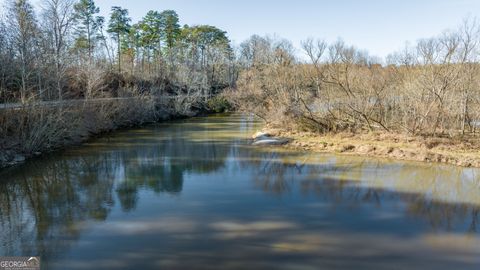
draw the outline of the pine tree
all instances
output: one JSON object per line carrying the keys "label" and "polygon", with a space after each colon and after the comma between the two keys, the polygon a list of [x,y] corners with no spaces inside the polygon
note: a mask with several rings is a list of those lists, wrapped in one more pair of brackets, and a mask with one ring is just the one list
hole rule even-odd
{"label": "pine tree", "polygon": [[74,7],[75,12],[75,16],[74,16],[76,24],[77,24],[76,31],[75,47],[82,49],[88,49],[88,54],[89,60],[91,60],[95,43],[99,39],[100,33],[99,33],[103,23],[104,19],[100,16],[96,16],[100,10],[95,4],[93,0],[80,0]]}
{"label": "pine tree", "polygon": [[111,33],[113,37],[117,42],[118,64],[118,71],[121,72],[121,54],[122,38],[129,33],[130,28],[130,24],[131,18],[128,17],[128,10],[117,6],[111,8],[112,11],[107,32]]}
{"label": "pine tree", "polygon": [[168,49],[172,49],[175,44],[176,41],[180,34],[181,30],[180,31],[179,19],[178,15],[175,11],[171,10],[166,10],[162,12],[161,11],[160,16],[162,34],[162,38],[164,42],[165,42]]}

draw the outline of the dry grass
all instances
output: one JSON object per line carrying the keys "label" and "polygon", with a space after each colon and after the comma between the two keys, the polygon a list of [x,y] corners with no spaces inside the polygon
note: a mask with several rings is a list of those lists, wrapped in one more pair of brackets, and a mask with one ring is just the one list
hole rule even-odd
{"label": "dry grass", "polygon": [[324,134],[272,128],[265,128],[264,132],[266,132],[275,136],[288,137],[294,139],[285,147],[301,150],[320,152],[336,153],[374,157],[391,158],[393,159],[428,162],[436,162],[452,164],[467,167],[480,167],[480,138],[471,136],[469,137],[447,138],[426,138],[418,136],[411,136],[381,132],[375,132],[356,134],[352,133]]}

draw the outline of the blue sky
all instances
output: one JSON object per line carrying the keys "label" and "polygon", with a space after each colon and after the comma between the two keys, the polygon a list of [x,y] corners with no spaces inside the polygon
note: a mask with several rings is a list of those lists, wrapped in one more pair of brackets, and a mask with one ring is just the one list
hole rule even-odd
{"label": "blue sky", "polygon": [[149,10],[156,10],[175,9],[179,15],[183,24],[209,24],[214,25],[227,31],[231,40],[238,44],[253,34],[275,34],[293,41],[294,45],[299,46],[300,41],[308,37],[317,37],[332,41],[340,37],[348,43],[367,50],[373,55],[384,57],[389,53],[402,48],[407,40],[413,42],[423,37],[428,37],[439,34],[445,29],[457,27],[466,16],[475,17],[480,17],[480,0],[324,0],[244,0],[240,1],[226,0],[96,0],[97,5],[102,9],[102,14],[108,16],[110,7],[116,5],[127,8],[135,21],[139,20]]}
{"label": "blue sky", "polygon": [[449,28],[454,28],[462,22],[462,18],[480,16],[480,0],[324,0],[244,0],[240,1],[214,0],[97,0],[98,5],[106,12],[113,5],[119,5],[129,10],[133,18],[139,19],[150,9],[158,10],[173,9],[177,11],[181,19],[181,24],[211,24],[226,30],[233,41],[239,43],[255,33],[260,34],[277,34],[292,41],[299,48],[300,41],[308,37],[319,37],[334,42],[339,36],[347,42],[360,48],[368,50],[371,54],[383,57],[394,51],[402,48],[407,40],[413,42],[420,38],[436,35]]}

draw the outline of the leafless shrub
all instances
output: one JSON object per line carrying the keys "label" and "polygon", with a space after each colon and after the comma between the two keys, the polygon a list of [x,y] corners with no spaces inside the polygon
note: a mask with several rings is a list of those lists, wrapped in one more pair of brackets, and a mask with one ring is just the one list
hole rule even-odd
{"label": "leafless shrub", "polygon": [[[239,76],[236,89],[229,92],[230,101],[239,109],[255,113],[268,122],[284,126],[289,125],[321,132],[345,130],[356,131],[368,131],[381,130],[385,132],[404,132],[412,135],[437,136],[455,136],[459,134],[474,133],[479,126],[480,71],[478,63],[479,27],[475,21],[465,21],[457,31],[447,31],[437,37],[421,40],[414,46],[408,46],[402,51],[387,57],[388,65],[382,64],[378,59],[339,40],[329,46],[324,41],[309,39],[301,43],[309,62],[299,62],[284,47],[274,45],[284,42],[255,36],[243,44],[244,59],[247,63],[246,68]],[[289,61],[274,61],[279,54],[288,56]]]}

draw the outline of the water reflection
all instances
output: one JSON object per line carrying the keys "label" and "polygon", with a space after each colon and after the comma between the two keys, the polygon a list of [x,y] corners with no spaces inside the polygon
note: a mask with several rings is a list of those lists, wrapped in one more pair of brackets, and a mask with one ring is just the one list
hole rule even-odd
{"label": "water reflection", "polygon": [[414,269],[461,267],[465,269],[479,267],[480,243],[478,229],[480,202],[480,185],[479,170],[458,168],[449,166],[391,162],[329,155],[314,155],[271,148],[251,148],[246,141],[258,123],[245,116],[233,115],[202,118],[122,132],[96,140],[84,146],[32,162],[0,175],[0,255],[41,255],[49,268],[63,269],[62,264],[68,262],[71,269],[91,268],[94,262],[97,269],[129,269],[166,267],[170,269],[196,268],[241,269],[246,267],[271,269],[324,268],[389,268],[390,262]]}
{"label": "water reflection", "polygon": [[39,163],[33,162],[24,167],[24,173],[20,172],[11,178],[7,176],[0,185],[0,224],[2,233],[0,237],[0,250],[2,255],[12,254],[18,256],[25,254],[39,254],[48,257],[67,247],[69,241],[77,239],[81,229],[81,220],[105,220],[114,202],[112,192],[115,165],[111,164],[105,157],[99,157],[94,160],[81,157],[74,160],[51,160]]}

